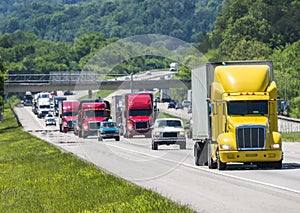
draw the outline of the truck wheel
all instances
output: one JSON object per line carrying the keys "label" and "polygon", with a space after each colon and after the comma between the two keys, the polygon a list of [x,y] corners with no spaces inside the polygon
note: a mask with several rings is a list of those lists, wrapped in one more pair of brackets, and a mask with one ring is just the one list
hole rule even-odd
{"label": "truck wheel", "polygon": [[59,124],[59,131],[62,132],[62,124]]}
{"label": "truck wheel", "polygon": [[200,166],[201,166],[200,161],[200,157],[201,151],[199,143],[195,143],[194,146],[194,153],[195,161],[195,165]]}
{"label": "truck wheel", "polygon": [[116,137],[115,139],[116,141],[120,141],[120,137]]}
{"label": "truck wheel", "polygon": [[226,163],[224,163],[220,160],[219,153],[218,151],[217,153],[217,166],[218,170],[225,170],[226,168]]}
{"label": "truck wheel", "polygon": [[208,160],[208,168],[211,169],[216,169],[217,168],[217,164],[215,161],[214,163],[211,157],[209,157]]}
{"label": "truck wheel", "polygon": [[282,158],[281,160],[274,163],[273,164],[274,168],[277,169],[282,169]]}
{"label": "truck wheel", "polygon": [[82,138],[87,138],[87,136],[84,131],[83,129],[82,131]]}
{"label": "truck wheel", "polygon": [[214,162],[212,158],[211,157],[211,148],[209,144],[208,146],[208,168],[211,169],[217,169],[217,162]]}
{"label": "truck wheel", "polygon": [[180,149],[186,149],[186,142],[181,142],[179,143]]}
{"label": "truck wheel", "polygon": [[152,150],[157,150],[158,148],[158,144],[156,142],[152,142]]}

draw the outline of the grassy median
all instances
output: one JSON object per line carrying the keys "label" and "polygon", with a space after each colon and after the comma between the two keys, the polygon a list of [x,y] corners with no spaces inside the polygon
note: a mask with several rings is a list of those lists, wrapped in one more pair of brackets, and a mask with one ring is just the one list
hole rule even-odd
{"label": "grassy median", "polygon": [[95,166],[84,161],[71,154],[62,152],[54,146],[35,137],[25,132],[19,127],[10,110],[5,108],[4,119],[0,126],[0,212],[193,212],[185,205],[180,205],[152,191],[147,190],[121,179],[105,173],[100,170]]}

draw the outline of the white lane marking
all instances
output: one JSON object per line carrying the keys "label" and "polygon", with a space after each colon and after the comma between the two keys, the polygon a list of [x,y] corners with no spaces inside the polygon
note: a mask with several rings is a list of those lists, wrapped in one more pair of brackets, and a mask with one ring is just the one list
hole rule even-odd
{"label": "white lane marking", "polygon": [[108,145],[116,148],[135,153],[149,157],[153,157],[152,158],[164,160],[170,162],[179,164],[190,168],[197,169],[207,172],[212,173],[223,176],[240,180],[248,182],[262,185],[278,189],[295,193],[300,194],[300,191],[298,190],[293,189],[277,185],[269,183],[258,181],[246,178],[236,176],[219,172],[214,170],[202,168],[203,167],[187,164],[188,163],[179,162],[161,157],[162,156],[157,156],[150,154],[145,153],[134,150],[129,149],[111,144],[106,144]]}

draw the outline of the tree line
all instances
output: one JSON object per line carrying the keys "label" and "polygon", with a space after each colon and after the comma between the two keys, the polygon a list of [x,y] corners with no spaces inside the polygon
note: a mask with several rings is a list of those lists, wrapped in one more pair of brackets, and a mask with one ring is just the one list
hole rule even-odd
{"label": "tree line", "polygon": [[[190,14],[181,19],[185,21],[189,20],[196,27],[186,28],[181,22],[176,28],[192,35],[190,41],[199,36],[200,40],[194,43],[195,47],[210,61],[243,60],[259,60],[272,59],[274,66],[274,72],[280,98],[290,102],[291,116],[300,118],[300,85],[299,81],[300,65],[299,58],[300,40],[300,2],[296,0],[235,0],[213,1],[206,0],[201,3],[217,11],[221,8],[223,9],[217,14],[215,24],[210,28],[195,31],[202,24]],[[30,33],[19,29],[11,33],[7,33],[0,36],[0,55],[6,70],[23,71],[29,70],[38,73],[54,71],[80,71],[100,49],[108,46],[113,43],[130,34],[110,34],[105,31],[92,32],[88,21],[84,32],[89,32],[78,36],[74,33],[71,42],[59,39],[48,40],[45,32]],[[153,33],[153,23],[160,23],[161,28],[165,28],[164,24],[171,25],[181,11],[177,8],[192,9],[180,14],[195,13],[200,17],[203,12],[199,12],[203,7],[197,6],[196,1],[165,1],[155,4],[149,0],[143,0],[137,1],[126,0],[122,1],[100,1],[103,7],[100,14],[99,8],[95,9],[96,14],[107,19],[100,24],[107,24],[116,29],[114,23],[119,23],[120,30],[135,29],[129,32],[143,32],[136,29],[142,23],[149,27],[149,32]],[[159,68],[166,68],[172,61],[168,58],[152,55],[144,55],[124,61],[112,69],[112,73],[135,73],[143,70]],[[180,78],[190,78],[190,70],[183,65],[177,75]],[[121,52],[111,52],[110,57],[115,60],[120,60],[126,56],[127,52],[122,53],[124,48],[120,48]],[[62,31],[56,31],[62,25],[66,26],[75,25],[71,18],[71,25],[63,18],[57,28],[53,27],[52,31],[56,33],[63,32],[62,35],[69,35]],[[133,7],[126,12],[127,16],[120,12],[116,16],[115,14],[121,4],[126,9],[126,2]],[[173,22],[167,22],[162,15],[166,13],[166,5],[174,10],[169,15]],[[96,5],[87,0],[71,6],[80,7],[84,5],[89,5],[89,12]],[[192,54],[187,56],[179,63],[187,64],[196,59]],[[125,49],[133,52],[138,51],[139,46],[126,46]],[[140,18],[143,16],[138,16],[140,7],[147,15],[146,19]],[[98,69],[92,63],[88,69]],[[11,18],[10,14],[16,15],[13,10],[6,16]],[[154,46],[160,46],[163,42],[154,44]],[[1,24],[9,23],[0,19]],[[101,64],[99,69],[106,66],[106,64]],[[66,13],[61,11],[61,15],[65,17]],[[115,22],[116,17],[120,18],[119,22]],[[35,3],[41,6],[47,3]],[[167,35],[172,35],[170,28]],[[135,6],[130,3],[139,2]],[[70,7],[64,5],[63,10]],[[40,9],[37,8],[34,14]],[[161,34],[166,32],[162,30]]]}

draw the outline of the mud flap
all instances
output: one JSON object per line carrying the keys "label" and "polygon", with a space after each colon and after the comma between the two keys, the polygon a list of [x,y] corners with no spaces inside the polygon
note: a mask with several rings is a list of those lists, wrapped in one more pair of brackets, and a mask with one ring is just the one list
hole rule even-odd
{"label": "mud flap", "polygon": [[208,142],[206,141],[202,142],[196,142],[194,145],[194,151],[195,163],[197,166],[201,166],[208,165]]}

